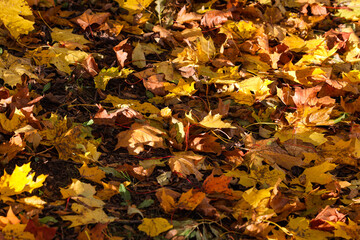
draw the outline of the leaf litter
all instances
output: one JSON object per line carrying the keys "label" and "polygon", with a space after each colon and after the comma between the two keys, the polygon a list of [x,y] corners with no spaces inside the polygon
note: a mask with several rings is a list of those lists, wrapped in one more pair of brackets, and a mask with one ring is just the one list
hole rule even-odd
{"label": "leaf litter", "polygon": [[360,184],[359,165],[360,153],[359,92],[360,74],[359,7],[356,1],[267,1],[177,1],[147,0],[129,1],[0,0],[0,160],[3,172],[0,187],[0,236],[5,239],[141,239],[149,237],[159,239],[359,239],[360,203]]}

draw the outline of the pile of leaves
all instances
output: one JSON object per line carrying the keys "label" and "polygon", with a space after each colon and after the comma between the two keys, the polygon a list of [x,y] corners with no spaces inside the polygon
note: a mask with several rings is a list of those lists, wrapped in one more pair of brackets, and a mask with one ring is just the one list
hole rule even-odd
{"label": "pile of leaves", "polygon": [[218,1],[152,0],[0,0],[0,161],[1,165],[0,196],[0,239],[113,239],[236,239],[360,239],[360,122],[359,118],[360,106],[360,5],[358,0],[342,0],[292,1],[270,0],[247,1],[235,0]]}

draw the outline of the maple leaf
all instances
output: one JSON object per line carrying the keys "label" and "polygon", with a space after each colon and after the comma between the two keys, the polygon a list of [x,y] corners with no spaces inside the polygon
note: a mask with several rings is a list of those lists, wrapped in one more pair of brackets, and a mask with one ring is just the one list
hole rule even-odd
{"label": "maple leaf", "polygon": [[10,238],[19,239],[35,240],[36,239],[34,235],[32,233],[25,231],[25,230],[27,226],[26,224],[7,224],[2,230],[2,232],[4,239]]}
{"label": "maple leaf", "polygon": [[108,69],[105,68],[101,69],[101,70],[98,75],[94,78],[95,86],[95,87],[100,89],[104,91],[109,81],[113,78],[125,78],[134,71],[129,69],[124,68],[120,70],[116,67],[113,67]]}
{"label": "maple leaf", "polygon": [[65,42],[69,42],[81,44],[86,44],[91,43],[90,41],[84,38],[84,36],[71,33],[74,31],[71,29],[65,29],[53,28],[51,34],[51,36],[53,40],[54,41],[61,42],[59,41]]}
{"label": "maple leaf", "polygon": [[204,27],[212,28],[221,24],[225,23],[228,19],[233,17],[232,14],[232,12],[225,12],[218,10],[210,10],[205,13],[201,20],[201,25],[206,26]]}
{"label": "maple leaf", "polygon": [[168,220],[167,220],[163,218],[144,218],[143,221],[143,223],[138,226],[138,228],[139,230],[144,232],[151,237],[153,237],[157,236],[161,233],[173,228],[173,225],[169,224]]}
{"label": "maple leaf", "polygon": [[92,229],[89,229],[87,226],[78,236],[78,240],[86,240],[90,238],[91,239],[105,240],[105,236],[103,232],[107,227],[108,224],[97,223]]}
{"label": "maple leaf", "polygon": [[[173,212],[177,209],[192,211],[203,201],[205,197],[205,193],[197,191],[193,193],[193,189],[188,190],[186,193],[182,193],[181,195],[166,188],[162,188],[157,190],[157,194],[156,195],[162,206],[165,212],[169,213]],[[178,196],[180,198],[177,200]]]}
{"label": "maple leaf", "polygon": [[4,142],[0,144],[0,161],[2,164],[6,164],[16,156],[18,152],[22,151],[26,145],[26,144],[19,134],[16,134],[15,136],[14,134],[8,142]]}
{"label": "maple leaf", "polygon": [[328,221],[333,222],[345,222],[346,220],[346,215],[343,214],[339,212],[334,208],[332,208],[328,206],[322,210],[315,218],[310,221],[310,228],[312,229],[316,229],[326,231],[331,231],[335,230],[335,227],[334,227],[328,223],[327,224]]}
{"label": "maple leaf", "polygon": [[39,223],[39,220],[36,216],[36,218],[28,220],[26,224],[26,228],[23,230],[26,232],[32,233],[34,235],[35,239],[48,240],[50,240],[54,238],[57,230],[57,228],[51,228],[43,224]]}
{"label": "maple leaf", "polygon": [[152,113],[156,114],[160,112],[160,110],[156,107],[150,103],[144,102],[146,103],[141,103],[141,102],[137,100],[127,99],[121,99],[117,97],[111,95],[107,95],[106,99],[105,99],[101,102],[107,103],[111,103],[114,107],[118,108],[122,108],[127,107],[131,108],[141,113]]}
{"label": "maple leaf", "polygon": [[172,84],[168,83],[164,83],[165,90],[170,92],[172,94],[169,94],[165,97],[169,98],[177,96],[191,96],[197,91],[194,86],[195,86],[195,82],[192,82],[190,83],[182,79],[181,78],[176,86],[175,86]]}
{"label": "maple leaf", "polygon": [[0,19],[8,30],[9,30],[11,34],[15,39],[19,37],[20,34],[27,34],[34,29],[33,24],[36,23],[32,20],[33,16],[31,9],[28,4],[25,0],[0,0]]}
{"label": "maple leaf", "polygon": [[200,173],[198,169],[200,169],[201,165],[205,158],[204,156],[198,155],[190,151],[186,152],[174,152],[174,156],[169,159],[169,165],[172,171],[181,174],[180,177],[185,178],[187,175],[194,174],[196,178],[200,181],[202,178],[203,174]]}
{"label": "maple leaf", "polygon": [[302,240],[309,239],[313,239],[326,240],[328,236],[329,237],[332,237],[332,234],[323,231],[315,230],[309,228],[309,222],[306,218],[302,217],[293,218],[291,216],[287,226],[286,225],[286,229],[291,231],[296,237],[298,239],[304,239]]}
{"label": "maple leaf", "polygon": [[220,143],[216,142],[217,138],[209,134],[203,134],[192,137],[190,140],[189,138],[189,147],[195,151],[206,152],[217,153],[215,154],[220,155],[222,151],[222,147],[221,147]]}
{"label": "maple leaf", "polygon": [[222,116],[219,114],[212,115],[211,110],[208,115],[204,117],[202,121],[199,122],[199,125],[206,128],[236,128],[230,124],[232,123],[226,122],[221,120]]}
{"label": "maple leaf", "polygon": [[1,229],[10,224],[13,225],[19,224],[21,222],[16,216],[13,211],[11,206],[10,206],[8,211],[6,217],[2,216],[0,216],[0,227]]}
{"label": "maple leaf", "polygon": [[50,118],[42,122],[47,125],[47,128],[39,132],[42,139],[40,144],[49,145],[53,145],[58,150],[59,158],[67,160],[68,159],[72,159],[75,161],[81,162],[97,161],[102,153],[97,152],[97,148],[100,142],[94,139],[91,134],[89,127],[79,125],[71,126],[69,129],[67,125],[68,122],[66,117],[63,119],[59,119],[61,118],[53,113]]}
{"label": "maple leaf", "polygon": [[22,167],[16,166],[11,175],[9,175],[5,170],[3,175],[0,180],[0,198],[4,201],[13,201],[9,196],[20,194],[24,192],[29,192],[30,194],[33,190],[42,186],[47,176],[42,174],[38,176],[34,182],[33,180],[36,173],[29,174],[31,170],[29,163],[21,166]]}
{"label": "maple leaf", "polygon": [[4,51],[4,53],[0,55],[0,78],[2,78],[5,82],[5,83],[11,85],[9,86],[14,86],[19,83],[20,85],[22,82],[21,78],[23,74],[25,74],[31,78],[35,79],[39,79],[38,78],[32,71],[31,64],[28,58],[18,58],[10,54],[6,51]]}
{"label": "maple leaf", "polygon": [[84,183],[76,179],[73,179],[73,181],[71,185],[67,188],[61,188],[60,191],[64,199],[71,197],[74,200],[87,205],[88,207],[92,207],[96,208],[103,207],[105,204],[102,200],[95,198],[94,195],[96,192],[95,187],[89,184]]}
{"label": "maple leaf", "polygon": [[87,9],[82,15],[77,18],[76,17],[76,22],[80,25],[83,30],[86,30],[87,27],[91,27],[91,25],[95,24],[102,25],[107,19],[111,14],[109,13],[98,13],[94,14],[91,9]]}
{"label": "maple leaf", "polygon": [[182,24],[188,22],[196,21],[201,19],[202,17],[203,16],[194,12],[188,13],[186,13],[186,6],[183,6],[179,12],[178,12],[177,16],[176,21],[178,24]]}
{"label": "maple leaf", "polygon": [[224,175],[222,175],[219,177],[214,177],[213,172],[211,175],[206,178],[204,182],[202,187],[206,193],[211,194],[224,194],[226,198],[229,197],[231,198],[233,194],[233,190],[228,187],[229,184],[232,179],[231,177],[228,177]]}
{"label": "maple leaf", "polygon": [[101,179],[105,178],[105,172],[101,170],[96,166],[97,167],[88,167],[88,165],[84,162],[80,169],[79,170],[81,177],[82,177],[100,184],[102,183]]}
{"label": "maple leaf", "polygon": [[78,214],[79,215],[73,215],[61,216],[61,218],[65,221],[70,221],[72,222],[69,228],[84,225],[96,223],[103,223],[103,224],[115,221],[116,218],[107,216],[105,212],[100,208],[91,209],[79,204],[75,203],[73,203],[71,207],[71,208],[74,212]]}
{"label": "maple leaf", "polygon": [[193,189],[191,189],[185,193],[182,194],[179,199],[177,204],[177,208],[191,211],[195,209],[203,200],[205,197],[205,193],[201,192],[194,192],[193,194]]}
{"label": "maple leaf", "polygon": [[31,54],[31,56],[35,61],[38,65],[48,64],[46,65],[54,64],[59,70],[64,72],[70,74],[72,70],[68,65],[73,65],[77,63],[81,63],[85,59],[88,57],[88,53],[82,51],[74,50],[70,50],[66,48],[60,47],[59,43],[55,43],[55,44],[47,49],[41,49],[41,48],[34,50]]}
{"label": "maple leaf", "polygon": [[117,145],[115,146],[115,150],[121,147],[126,147],[131,155],[136,155],[140,153],[140,152],[144,151],[144,145],[150,146],[156,148],[165,148],[164,141],[162,137],[165,133],[160,130],[151,126],[138,123],[134,123],[129,130],[121,132],[117,135],[118,141]]}

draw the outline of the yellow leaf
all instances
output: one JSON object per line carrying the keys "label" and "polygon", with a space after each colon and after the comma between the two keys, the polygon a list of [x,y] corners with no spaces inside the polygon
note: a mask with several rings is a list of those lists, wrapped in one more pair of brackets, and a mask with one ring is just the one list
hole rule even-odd
{"label": "yellow leaf", "polygon": [[166,188],[163,188],[159,191],[163,191],[161,192],[161,196],[159,200],[160,201],[160,205],[164,210],[167,213],[171,213],[175,211],[176,209],[176,204],[174,198],[170,195],[166,193]]}
{"label": "yellow leaf", "polygon": [[39,79],[36,75],[32,73],[32,68],[31,59],[25,58],[18,58],[10,54],[6,51],[4,51],[4,52],[0,57],[0,78],[2,78],[6,84],[11,85],[9,86],[14,86],[19,83],[20,85],[22,82],[21,77],[24,73],[25,74],[31,78],[35,79]]}
{"label": "yellow leaf", "polygon": [[279,179],[284,180],[285,178],[285,174],[283,171],[276,169],[270,170],[268,165],[263,165],[265,166],[260,166],[260,167],[254,170],[251,170],[250,175],[251,178],[256,179],[261,184],[263,184],[269,186],[274,186]]}
{"label": "yellow leaf", "polygon": [[48,202],[43,201],[40,197],[36,196],[32,196],[30,197],[22,198],[17,201],[23,203],[24,203],[24,204],[35,207],[41,209],[43,209],[45,204]]}
{"label": "yellow leaf", "polygon": [[73,215],[61,216],[61,218],[65,221],[70,221],[73,223],[68,227],[70,228],[78,226],[96,223],[103,223],[103,224],[111,222],[115,220],[117,218],[107,216],[105,212],[100,208],[91,209],[79,204],[75,203],[73,203],[71,207],[74,212],[78,214],[79,215]]}
{"label": "yellow leaf", "polygon": [[258,28],[251,22],[249,22],[242,20],[238,22],[231,21],[227,21],[220,29],[219,33],[223,33],[227,35],[228,37],[245,41],[247,39],[251,38],[258,30]]}
{"label": "yellow leaf", "polygon": [[334,234],[335,237],[338,237],[348,239],[360,239],[360,226],[355,222],[350,219],[348,219],[348,224],[340,221],[336,222],[327,221],[331,226],[335,227]]}
{"label": "yellow leaf", "polygon": [[71,42],[81,44],[83,44],[92,43],[86,39],[85,39],[83,35],[73,34],[73,29],[60,29],[55,27],[55,28],[52,29],[51,36],[53,41],[61,42],[59,41],[67,42]]}
{"label": "yellow leaf", "polygon": [[121,147],[126,147],[131,155],[136,155],[143,151],[145,145],[150,146],[156,148],[165,148],[164,141],[162,135],[165,133],[160,130],[151,126],[145,125],[140,124],[135,122],[129,130],[121,132],[117,135],[118,142],[116,146],[115,145],[115,150]]}
{"label": "yellow leaf", "polygon": [[279,138],[280,142],[284,142],[290,139],[299,139],[305,142],[307,142],[311,143],[315,146],[321,145],[322,144],[326,142],[327,140],[322,132],[326,131],[321,129],[315,128],[309,128],[305,127],[303,128],[296,128],[296,130],[292,129],[284,129],[277,131],[274,135],[274,137]]}
{"label": "yellow leaf", "polygon": [[181,78],[176,86],[172,85],[174,84],[166,83],[164,84],[165,90],[171,92],[171,94],[169,94],[165,97],[184,96],[191,96],[198,90],[195,90],[195,82],[188,83],[188,82],[182,79]]}
{"label": "yellow leaf", "polygon": [[140,12],[149,6],[153,1],[154,0],[124,0],[126,1],[120,0],[116,0],[120,5],[123,8],[129,11],[131,15],[137,12]]}
{"label": "yellow leaf", "polygon": [[88,53],[82,51],[74,50],[70,50],[66,48],[62,48],[58,43],[56,43],[47,49],[42,49],[40,48],[33,51],[31,55],[32,57],[38,65],[48,64],[55,64],[56,68],[63,72],[70,74],[72,70],[69,66],[78,63],[82,62],[88,55]]}
{"label": "yellow leaf", "polygon": [[301,52],[305,47],[306,46],[306,42],[301,38],[295,35],[292,35],[291,33],[291,35],[284,38],[282,42],[288,46],[289,48],[289,50],[296,52]]}
{"label": "yellow leaf", "polygon": [[246,92],[239,90],[239,91],[231,93],[231,97],[233,98],[236,103],[240,104],[244,104],[250,106],[252,106],[255,102],[254,98],[251,93],[247,92]]}
{"label": "yellow leaf", "polygon": [[323,162],[323,163],[317,166],[306,168],[302,174],[306,176],[306,180],[311,182],[313,183],[326,184],[332,181],[333,180],[333,176],[325,172],[330,171],[336,168],[337,165],[332,163],[327,162]]}
{"label": "yellow leaf", "polygon": [[125,99],[121,99],[117,97],[109,95],[107,95],[106,99],[101,102],[107,103],[111,103],[114,107],[119,108],[123,108],[128,107],[133,109],[141,113],[145,113],[156,114],[160,113],[160,110],[156,107],[150,103],[144,102],[146,103],[141,103],[141,102],[137,100]]}
{"label": "yellow leaf", "polygon": [[27,124],[26,121],[25,117],[23,114],[19,109],[15,108],[15,111],[13,115],[12,119],[8,119],[6,115],[6,113],[0,113],[0,127],[6,131],[11,133]]}
{"label": "yellow leaf", "polygon": [[34,240],[36,239],[33,234],[27,231],[25,231],[25,229],[27,226],[27,224],[7,224],[2,230],[3,238],[5,239],[9,239],[28,240]]}
{"label": "yellow leaf", "polygon": [[93,181],[97,183],[102,184],[102,183],[101,179],[105,178],[105,172],[99,169],[97,166],[93,167],[88,167],[88,165],[84,162],[81,168],[79,168],[80,176],[86,179]]}
{"label": "yellow leaf", "polygon": [[31,193],[33,190],[42,186],[47,176],[42,174],[38,176],[34,182],[33,179],[36,173],[29,174],[31,170],[30,163],[20,166],[22,167],[16,166],[12,174],[10,176],[5,170],[3,175],[0,180],[0,198],[5,199],[6,197],[27,192]]}
{"label": "yellow leaf", "polygon": [[359,83],[360,81],[360,71],[355,69],[356,70],[352,70],[346,73],[342,73],[343,75],[343,80],[353,83]]}
{"label": "yellow leaf", "polygon": [[9,30],[12,36],[16,39],[21,34],[26,34],[34,29],[33,24],[36,22],[28,19],[33,19],[33,15],[31,9],[25,0],[0,0],[0,20],[4,23],[5,27]]}
{"label": "yellow leaf", "polygon": [[77,179],[73,179],[73,183],[67,188],[60,188],[60,191],[64,199],[71,197],[73,199],[80,202],[85,204],[90,207],[101,207],[105,205],[105,203],[101,200],[94,197],[94,195],[96,192],[95,187],[89,184],[83,183]]}
{"label": "yellow leaf", "polygon": [[320,65],[326,60],[335,54],[337,50],[337,46],[335,46],[331,49],[330,50],[328,49],[325,41],[324,41],[319,45],[315,47],[317,48],[312,49],[299,60],[296,64],[296,66],[313,65]]}
{"label": "yellow leaf", "polygon": [[143,223],[138,226],[138,228],[139,230],[144,232],[151,237],[153,237],[157,236],[161,233],[173,228],[173,225],[169,224],[168,220],[167,220],[163,218],[144,218],[143,221]]}
{"label": "yellow leaf", "polygon": [[314,239],[321,240],[325,240],[329,238],[327,237],[333,237],[333,234],[329,233],[325,231],[315,230],[309,228],[309,220],[303,217],[299,217],[295,218],[290,217],[290,220],[286,228],[291,231],[296,239],[303,240]]}
{"label": "yellow leaf", "polygon": [[231,126],[231,123],[225,122],[221,120],[222,116],[219,114],[212,115],[211,110],[208,115],[204,117],[202,121],[198,123],[203,127],[208,128],[236,128],[233,126]]}
{"label": "yellow leaf", "polygon": [[242,196],[244,200],[250,204],[253,208],[257,208],[262,202],[265,198],[267,201],[270,200],[271,192],[273,188],[273,187],[268,188],[266,189],[262,189],[258,190],[254,187],[244,192]]}
{"label": "yellow leaf", "polygon": [[183,193],[178,201],[177,206],[179,209],[183,209],[191,211],[195,209],[203,200],[205,198],[206,194],[202,192],[198,192],[194,193],[191,191],[194,189],[191,189],[185,193]]}
{"label": "yellow leaf", "polygon": [[174,156],[169,159],[169,165],[172,171],[176,172],[181,174],[180,177],[185,178],[190,174],[194,174],[196,178],[199,182],[202,178],[203,174],[200,173],[198,169],[200,169],[201,165],[205,158],[204,156],[198,155],[192,152],[193,151],[189,151],[187,152],[174,152]]}
{"label": "yellow leaf", "polygon": [[95,87],[100,89],[104,91],[109,81],[113,78],[125,78],[134,71],[129,69],[124,68],[119,71],[119,68],[115,67],[113,67],[108,69],[104,68],[102,69],[98,75],[94,78],[95,86]]}
{"label": "yellow leaf", "polygon": [[139,68],[144,68],[146,65],[146,60],[144,51],[141,44],[139,43],[137,43],[137,44],[133,51],[132,56],[132,64],[138,67]]}
{"label": "yellow leaf", "polygon": [[97,152],[97,148],[100,143],[99,141],[93,139],[88,127],[78,125],[68,128],[67,123],[68,122],[66,116],[63,120],[53,113],[50,118],[45,120],[44,123],[48,126],[41,131],[39,133],[42,139],[40,144],[49,145],[54,145],[59,154],[59,158],[64,160],[71,159],[80,163],[93,161],[94,162],[98,160],[101,154],[100,152]]}
{"label": "yellow leaf", "polygon": [[202,35],[198,40],[197,45],[196,43],[198,54],[198,58],[200,62],[204,62],[205,63],[212,59],[216,54],[216,50],[212,39],[210,37],[207,41]]}
{"label": "yellow leaf", "polygon": [[241,91],[249,94],[253,93],[255,98],[255,100],[259,101],[263,100],[267,97],[266,96],[270,95],[270,90],[267,86],[272,83],[272,81],[267,79],[263,79],[259,77],[254,77],[247,79],[238,83],[237,85],[240,90]]}

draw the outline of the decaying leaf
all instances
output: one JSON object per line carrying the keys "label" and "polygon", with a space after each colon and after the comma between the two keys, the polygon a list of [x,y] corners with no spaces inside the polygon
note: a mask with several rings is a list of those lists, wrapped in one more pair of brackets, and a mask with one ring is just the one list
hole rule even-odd
{"label": "decaying leaf", "polygon": [[198,155],[190,151],[187,152],[175,152],[173,158],[172,156],[169,160],[169,165],[172,171],[179,174],[180,177],[185,178],[187,175],[194,174],[197,179],[201,181],[203,174],[200,173],[199,170],[201,167],[201,165],[205,158],[204,156]]}
{"label": "decaying leaf", "polygon": [[126,147],[130,154],[134,155],[138,154],[144,150],[144,146],[149,146],[155,148],[165,148],[163,137],[162,136],[164,133],[160,130],[151,126],[137,123],[134,123],[129,130],[121,132],[117,135],[118,141],[117,145],[115,146],[115,150],[121,147]]}

